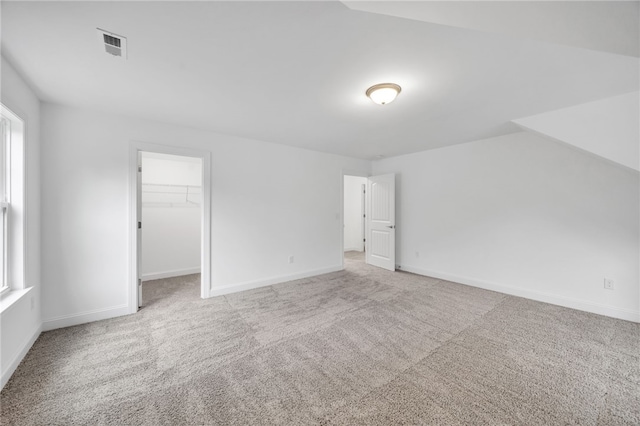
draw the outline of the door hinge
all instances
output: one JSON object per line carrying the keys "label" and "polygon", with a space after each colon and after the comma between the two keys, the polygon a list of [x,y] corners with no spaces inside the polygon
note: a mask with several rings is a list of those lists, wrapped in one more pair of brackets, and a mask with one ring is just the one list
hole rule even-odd
{"label": "door hinge", "polygon": [[138,221],[138,229],[141,229],[142,228],[142,224],[141,221]]}
{"label": "door hinge", "polygon": [[142,172],[142,166],[138,166],[138,172]]}

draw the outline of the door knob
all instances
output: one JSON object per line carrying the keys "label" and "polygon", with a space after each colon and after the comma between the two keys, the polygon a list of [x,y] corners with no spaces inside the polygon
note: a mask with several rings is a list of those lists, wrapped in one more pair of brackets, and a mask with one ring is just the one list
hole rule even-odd
{"label": "door knob", "polygon": [[386,227],[393,229],[396,227],[393,225],[389,226]]}

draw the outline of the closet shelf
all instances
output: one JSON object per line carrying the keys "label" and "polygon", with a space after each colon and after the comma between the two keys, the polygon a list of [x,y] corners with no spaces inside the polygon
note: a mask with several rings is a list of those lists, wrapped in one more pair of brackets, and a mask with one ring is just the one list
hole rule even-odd
{"label": "closet shelf", "polygon": [[143,207],[199,207],[201,203],[202,193],[201,186],[166,184],[159,184],[143,183],[141,188],[142,204]]}

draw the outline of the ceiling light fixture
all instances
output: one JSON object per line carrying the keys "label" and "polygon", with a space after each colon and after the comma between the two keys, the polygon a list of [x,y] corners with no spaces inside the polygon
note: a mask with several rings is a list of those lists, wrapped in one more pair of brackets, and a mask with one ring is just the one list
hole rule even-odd
{"label": "ceiling light fixture", "polygon": [[380,105],[384,105],[393,101],[401,91],[401,87],[399,85],[392,83],[382,83],[374,85],[367,89],[366,94],[373,102]]}

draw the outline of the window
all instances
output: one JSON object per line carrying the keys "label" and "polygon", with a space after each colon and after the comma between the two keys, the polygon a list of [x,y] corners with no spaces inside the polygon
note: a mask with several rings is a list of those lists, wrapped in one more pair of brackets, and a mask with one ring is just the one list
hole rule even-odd
{"label": "window", "polygon": [[13,112],[0,103],[0,212],[1,216],[0,229],[0,295],[15,290],[21,290],[25,288],[25,253],[26,231],[25,220],[26,216],[25,201],[25,122]]}
{"label": "window", "polygon": [[0,224],[0,235],[1,239],[0,248],[0,294],[9,290],[7,278],[7,261],[8,241],[9,215],[9,194],[10,158],[10,139],[11,135],[10,122],[6,117],[0,115],[0,129],[1,133],[0,150],[0,207],[2,215],[2,220]]}

